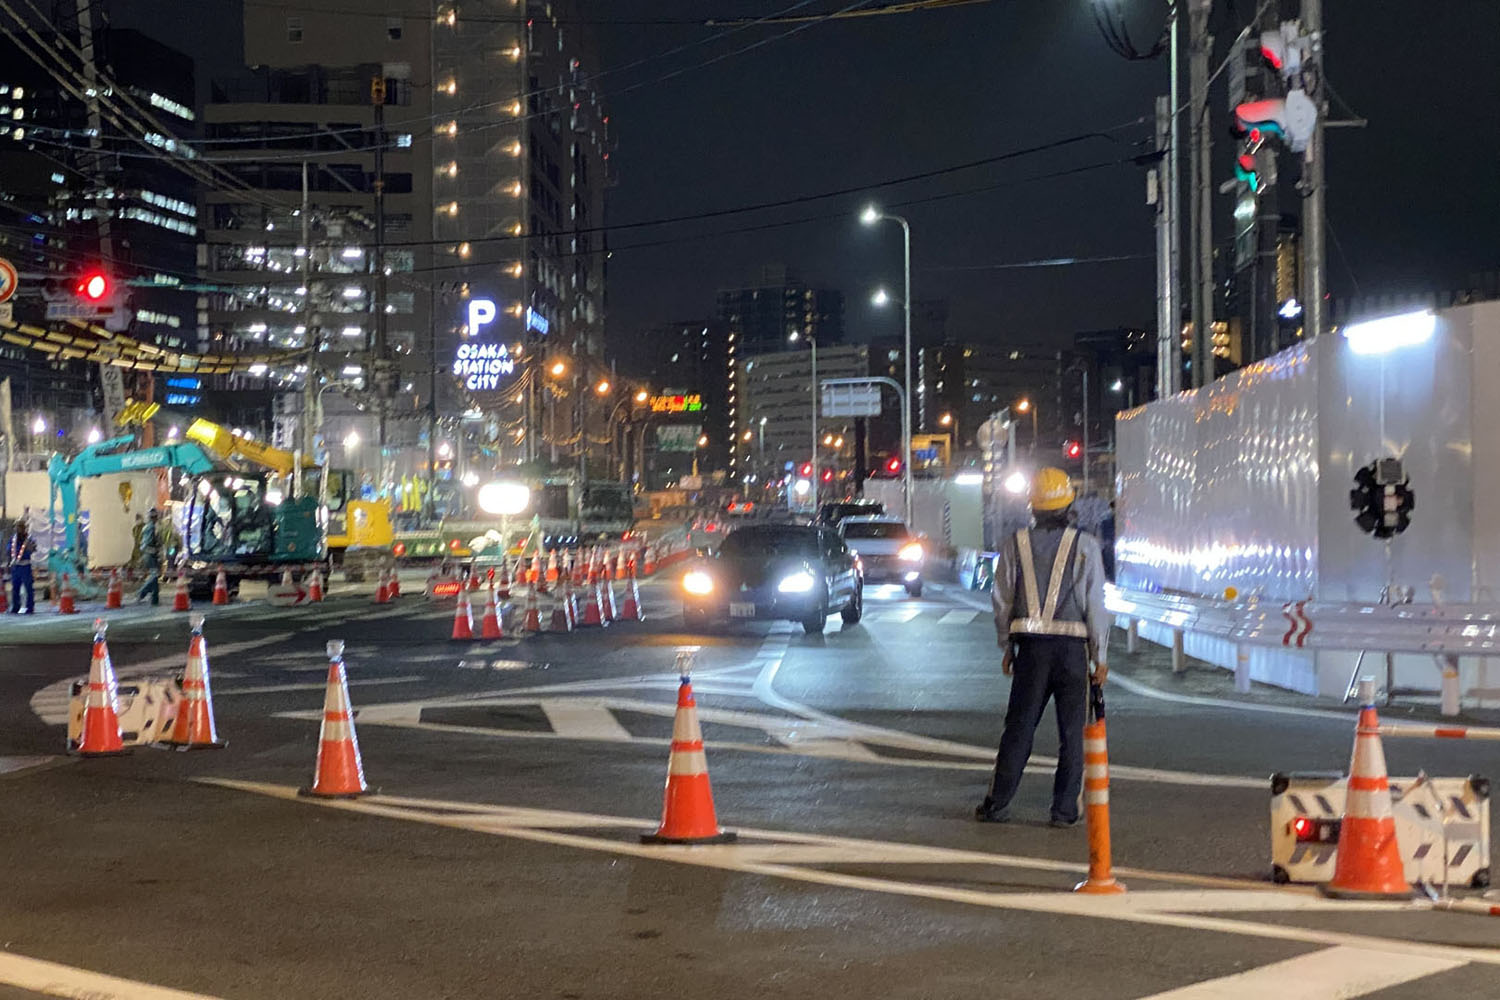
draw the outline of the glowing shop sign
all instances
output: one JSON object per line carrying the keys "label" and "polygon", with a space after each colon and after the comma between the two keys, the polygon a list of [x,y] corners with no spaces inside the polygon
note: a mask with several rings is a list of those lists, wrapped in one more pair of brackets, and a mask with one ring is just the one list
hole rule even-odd
{"label": "glowing shop sign", "polygon": [[466,342],[458,346],[452,369],[453,375],[464,379],[465,388],[470,391],[494,390],[498,388],[502,377],[514,374],[515,361],[506,345],[502,343],[484,343]]}
{"label": "glowing shop sign", "polygon": [[649,397],[650,407],[653,412],[675,413],[694,412],[702,411],[703,405],[700,393],[688,395],[666,395]]}

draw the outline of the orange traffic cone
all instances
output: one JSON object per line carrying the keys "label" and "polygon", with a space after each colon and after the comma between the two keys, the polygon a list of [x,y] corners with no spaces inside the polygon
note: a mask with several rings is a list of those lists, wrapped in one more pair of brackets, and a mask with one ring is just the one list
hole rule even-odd
{"label": "orange traffic cone", "polygon": [[495,588],[491,587],[488,592],[488,598],[481,624],[481,637],[486,640],[503,639],[504,635],[503,629],[498,610]]}
{"label": "orange traffic cone", "polygon": [[599,627],[606,626],[608,622],[603,612],[603,605],[600,590],[601,584],[597,579],[587,585],[583,596],[584,606],[578,625],[582,627]]}
{"label": "orange traffic cone", "polygon": [[106,593],[106,609],[120,609],[123,605],[123,585],[118,570],[111,570],[108,587]]}
{"label": "orange traffic cone", "polygon": [[76,594],[71,584],[69,574],[63,573],[59,590],[58,609],[59,614],[77,614],[77,609],[75,603]]}
{"label": "orange traffic cone", "polygon": [[1085,763],[1084,800],[1089,842],[1089,867],[1087,880],[1075,886],[1074,891],[1085,894],[1108,895],[1125,893],[1126,887],[1113,877],[1110,827],[1108,762],[1105,711],[1102,688],[1091,684],[1089,710],[1093,720],[1084,727],[1084,759]]}
{"label": "orange traffic cone", "polygon": [[173,612],[188,612],[191,608],[191,602],[185,575],[179,570],[173,602]]}
{"label": "orange traffic cone", "polygon": [[312,573],[308,584],[307,599],[309,603],[317,603],[324,601],[324,593],[323,582],[320,569],[315,568]]}
{"label": "orange traffic cone", "polygon": [[388,597],[393,600],[401,596],[399,573],[395,567],[391,567],[388,572]]}
{"label": "orange traffic cone", "polygon": [[230,601],[226,573],[221,566],[216,575],[212,599],[213,605],[228,605]]}
{"label": "orange traffic cone", "polygon": [[190,646],[182,683],[182,698],[171,734],[163,743],[183,749],[222,748],[227,744],[217,737],[209,678],[209,667],[206,646],[202,633],[204,616],[198,613],[192,617]]}
{"label": "orange traffic cone", "polygon": [[529,587],[523,623],[522,631],[530,633],[536,633],[541,631],[541,626],[537,596],[539,591],[537,582],[532,582]]}
{"label": "orange traffic cone", "polygon": [[[655,832],[640,836],[643,843],[695,844],[727,843],[736,840],[736,834],[719,829],[714,807],[702,736],[689,674],[683,672],[674,722],[661,825]],[[680,669],[690,669],[691,653],[679,652]]]}
{"label": "orange traffic cone", "polygon": [[565,591],[557,593],[554,597],[549,627],[549,631],[565,633],[572,631],[572,623],[569,615]]}
{"label": "orange traffic cone", "polygon": [[559,578],[559,557],[557,548],[550,549],[546,573],[546,580],[549,584],[556,583]]}
{"label": "orange traffic cone", "polygon": [[640,598],[638,585],[634,572],[634,567],[632,563],[627,570],[628,576],[625,588],[625,597],[621,616],[623,620],[636,621],[644,621],[645,617]]}
{"label": "orange traffic cone", "polygon": [[544,594],[548,592],[547,582],[540,552],[533,556],[533,560],[530,575],[530,582],[535,585],[537,592]]}
{"label": "orange traffic cone", "polygon": [[119,755],[125,752],[118,717],[118,700],[117,685],[105,638],[107,626],[103,619],[96,619],[93,649],[80,740],[74,751],[83,756]]}
{"label": "orange traffic cone", "polygon": [[381,570],[378,574],[377,588],[373,597],[372,603],[377,604],[387,604],[390,600],[388,580],[385,571]]}
{"label": "orange traffic cone", "polygon": [[1348,899],[1409,898],[1412,893],[1404,875],[1403,861],[1397,841],[1387,771],[1374,700],[1374,679],[1364,678],[1358,683],[1361,705],[1352,757],[1344,815],[1341,821],[1335,872],[1331,881],[1320,888],[1326,896]]}
{"label": "orange traffic cone", "polygon": [[320,729],[318,754],[312,785],[299,791],[301,795],[331,798],[353,798],[376,791],[366,784],[351,709],[343,653],[344,643],[340,639],[327,642],[327,654],[330,661],[323,717]]}
{"label": "orange traffic cone", "polygon": [[601,614],[607,622],[615,622],[621,619],[613,587],[613,582],[606,579],[601,581]]}
{"label": "orange traffic cone", "polygon": [[626,577],[626,556],[624,548],[617,549],[614,570],[614,579],[623,581]]}
{"label": "orange traffic cone", "polygon": [[508,600],[511,596],[511,587],[509,570],[506,559],[502,556],[500,564],[497,585],[498,594],[499,598]]}
{"label": "orange traffic cone", "polygon": [[8,610],[8,602],[6,592],[9,587],[8,581],[0,580],[0,613],[6,613]]}
{"label": "orange traffic cone", "polygon": [[645,549],[643,560],[644,565],[642,570],[643,574],[649,576],[653,574],[657,571],[657,555],[654,546],[648,545]]}
{"label": "orange traffic cone", "polygon": [[472,610],[467,591],[460,589],[457,595],[456,607],[451,639],[456,640],[469,640],[474,638],[473,629]]}

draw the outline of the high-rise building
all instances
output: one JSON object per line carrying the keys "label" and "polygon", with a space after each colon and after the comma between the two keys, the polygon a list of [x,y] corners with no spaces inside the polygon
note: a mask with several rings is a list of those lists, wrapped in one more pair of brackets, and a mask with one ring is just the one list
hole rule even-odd
{"label": "high-rise building", "polygon": [[[738,376],[738,394],[743,403],[735,426],[737,482],[765,481],[782,477],[792,462],[792,467],[811,460],[813,444],[811,378],[811,352],[805,349],[746,356]],[[853,419],[820,416],[818,431],[819,468],[830,469],[841,493],[852,477],[856,446]],[[817,353],[818,380],[867,376],[870,371],[870,352],[865,345],[824,347],[820,344]]]}
{"label": "high-rise building", "polygon": [[[136,31],[95,28],[86,49],[71,18],[65,23],[32,26],[42,35],[40,44],[21,32],[0,47],[0,201],[9,211],[0,233],[0,255],[14,263],[23,276],[13,307],[15,318],[37,326],[67,318],[100,319],[71,311],[80,305],[72,289],[86,272],[100,271],[122,296],[108,323],[119,333],[171,350],[194,346],[197,339],[196,247],[199,230],[196,177],[186,172],[170,151],[182,150],[197,130],[193,60]],[[77,411],[86,415],[107,403],[97,366],[50,360],[23,347],[0,347],[0,377],[11,377],[15,410]],[[153,390],[152,376],[143,373],[115,383],[115,390],[137,396]],[[89,53],[99,98],[92,109],[83,96],[89,87],[84,54]]]}
{"label": "high-rise building", "polygon": [[[206,321],[213,343],[308,348],[326,377],[358,382],[369,377],[382,343],[395,366],[392,440],[412,442],[426,430],[426,419],[452,419],[474,407],[504,416],[486,423],[505,462],[541,453],[542,380],[529,374],[531,361],[560,352],[579,357],[599,354],[604,316],[603,198],[609,179],[608,119],[590,82],[599,70],[568,2],[500,0],[434,4],[430,16],[359,0],[336,11],[244,5],[246,75],[216,82],[205,114],[210,151],[227,159],[247,190],[214,190],[206,200],[206,262],[212,283],[232,290],[210,293]],[[270,386],[291,390],[303,382],[302,364],[263,373]],[[512,421],[521,433],[498,433]]]}
{"label": "high-rise building", "polygon": [[[691,423],[708,442],[698,451],[700,474],[729,469],[733,438],[729,419],[728,346],[727,330],[719,320],[686,320],[652,327],[635,338],[621,363],[648,384],[659,409],[655,421]],[[679,415],[671,413],[666,397],[696,397],[696,407]]]}

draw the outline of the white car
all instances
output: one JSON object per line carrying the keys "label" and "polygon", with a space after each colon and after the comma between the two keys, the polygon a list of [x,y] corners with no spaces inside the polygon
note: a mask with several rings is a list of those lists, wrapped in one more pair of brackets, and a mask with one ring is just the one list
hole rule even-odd
{"label": "white car", "polygon": [[923,571],[927,549],[921,538],[912,532],[901,518],[888,515],[856,515],[843,518],[837,527],[848,547],[858,554],[866,581],[900,582],[911,596],[920,597],[923,590]]}

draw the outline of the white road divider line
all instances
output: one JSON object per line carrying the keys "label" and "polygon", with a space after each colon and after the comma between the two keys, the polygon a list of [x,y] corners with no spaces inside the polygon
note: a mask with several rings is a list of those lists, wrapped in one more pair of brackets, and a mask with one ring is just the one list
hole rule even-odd
{"label": "white road divider line", "polygon": [[1270,996],[1280,1000],[1351,1000],[1373,992],[1460,967],[1466,963],[1453,959],[1417,954],[1396,954],[1362,948],[1338,946],[1224,977],[1153,995],[1142,1000],[1261,1000]]}
{"label": "white road divider line", "polygon": [[[291,684],[267,685],[242,688],[215,688],[215,697],[243,695],[255,695],[302,691],[324,691],[327,687],[326,683],[293,683]],[[376,678],[352,680],[348,681],[349,686],[374,686],[417,682],[427,680],[426,676],[401,676],[392,678]]]}
{"label": "white road divider line", "polygon": [[95,1000],[214,1000],[212,996],[147,984],[6,952],[0,952],[0,983],[49,996]]}
{"label": "white road divider line", "polygon": [[943,615],[938,621],[938,624],[947,625],[965,625],[970,624],[978,618],[980,613],[976,611],[951,611]]}
{"label": "white road divider line", "polygon": [[43,767],[56,762],[74,759],[54,756],[37,755],[35,756],[0,756],[0,774],[13,773],[39,767]]}
{"label": "white road divider line", "polygon": [[561,737],[568,738],[610,741],[629,741],[633,738],[631,733],[623,727],[600,699],[544,699],[539,704],[555,734]]}

